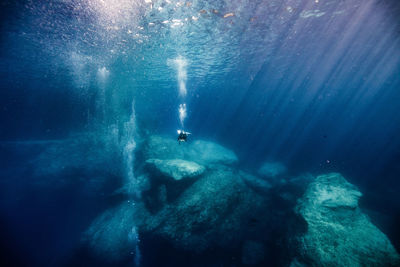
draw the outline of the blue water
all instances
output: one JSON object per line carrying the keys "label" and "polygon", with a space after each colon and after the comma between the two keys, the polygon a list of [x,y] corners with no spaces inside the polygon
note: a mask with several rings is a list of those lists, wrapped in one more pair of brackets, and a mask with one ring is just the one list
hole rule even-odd
{"label": "blue water", "polygon": [[[216,1],[68,0],[48,1],[27,0],[23,1],[1,1],[0,10],[0,264],[12,266],[71,266],[109,265],[98,258],[89,256],[82,244],[82,236],[97,216],[120,202],[122,197],[112,193],[128,181],[139,175],[142,158],[140,145],[149,136],[159,134],[176,139],[176,130],[183,127],[190,132],[192,141],[203,139],[210,140],[234,151],[239,159],[239,168],[253,174],[264,161],[279,161],[287,166],[289,177],[305,173],[320,174],[334,171],[342,174],[363,193],[360,205],[379,229],[386,234],[396,249],[400,252],[400,199],[398,195],[400,187],[400,3],[395,0],[356,0]],[[240,257],[230,257],[239,251],[213,251],[203,256],[179,252],[143,233],[140,242],[141,266],[176,266],[196,262],[201,266],[211,265],[213,257],[220,259],[213,264],[230,262],[227,266],[241,266]],[[95,142],[87,147],[75,146],[56,162],[57,151],[44,159],[39,156],[56,143],[74,139],[89,132],[94,138],[116,140],[117,148],[108,150]],[[110,150],[115,154],[106,174],[98,172],[86,163],[69,168],[62,161],[78,157],[102,165],[90,157],[106,157]],[[287,256],[274,243],[282,233],[271,238],[266,259],[279,266]],[[52,169],[52,164],[57,164],[55,173],[37,175],[34,171]],[[178,108],[186,103],[186,116],[180,120]],[[135,266],[135,260],[119,262],[120,266]],[[180,82],[184,83],[187,92],[183,94]],[[176,59],[183,59],[180,70]]]}

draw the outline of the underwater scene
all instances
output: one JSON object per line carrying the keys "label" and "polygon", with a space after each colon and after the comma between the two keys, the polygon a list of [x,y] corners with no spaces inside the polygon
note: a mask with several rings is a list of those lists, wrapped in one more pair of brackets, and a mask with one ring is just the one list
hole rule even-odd
{"label": "underwater scene", "polygon": [[0,7],[0,266],[127,266],[131,267],[270,266],[400,266],[400,1],[395,0],[2,0]]}

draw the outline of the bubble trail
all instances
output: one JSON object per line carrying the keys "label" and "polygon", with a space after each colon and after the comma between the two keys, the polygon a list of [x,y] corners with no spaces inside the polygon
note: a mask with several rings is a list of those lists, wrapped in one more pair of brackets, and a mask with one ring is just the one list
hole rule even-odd
{"label": "bubble trail", "polygon": [[182,128],[183,128],[184,124],[184,121],[187,115],[186,106],[186,104],[180,104],[179,107],[179,116]]}
{"label": "bubble trail", "polygon": [[[187,79],[187,67],[188,63],[186,59],[182,56],[178,56],[178,57],[172,60],[168,58],[167,64],[175,69],[177,73],[177,79],[179,92],[179,96],[184,100],[187,94],[187,89],[186,85]],[[187,116],[187,111],[186,104],[184,103],[179,105],[179,117],[182,129],[184,126],[184,121]]]}
{"label": "bubble trail", "polygon": [[187,77],[187,68],[186,70],[187,64],[187,60],[184,58],[180,56],[179,56],[175,59],[174,60],[174,64],[177,71],[177,77],[179,90],[179,94],[181,97],[185,97],[187,93],[186,85]]}

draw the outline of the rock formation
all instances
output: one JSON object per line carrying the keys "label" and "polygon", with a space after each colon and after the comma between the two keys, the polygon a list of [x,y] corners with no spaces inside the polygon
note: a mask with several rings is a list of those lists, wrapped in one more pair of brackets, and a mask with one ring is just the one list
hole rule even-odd
{"label": "rock formation", "polygon": [[203,174],[205,168],[202,166],[194,162],[178,159],[167,160],[153,159],[149,159],[145,161],[149,166],[156,170],[164,177],[172,179],[178,181],[184,178],[193,178]]}
{"label": "rock formation", "polygon": [[299,215],[303,217],[307,224],[307,232],[299,238],[300,244],[300,257],[295,260],[296,264],[300,263],[304,263],[310,266],[400,266],[399,256],[387,237],[376,227],[372,224],[368,217],[364,214],[358,206],[358,200],[361,194],[356,187],[349,183],[339,173],[332,173],[324,175],[318,176],[315,181],[310,184],[304,195],[298,202],[296,209]]}

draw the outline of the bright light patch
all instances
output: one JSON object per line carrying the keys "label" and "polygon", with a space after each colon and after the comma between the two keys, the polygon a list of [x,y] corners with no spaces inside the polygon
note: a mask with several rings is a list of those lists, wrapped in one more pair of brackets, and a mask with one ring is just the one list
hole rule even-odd
{"label": "bright light patch", "polygon": [[100,84],[104,85],[107,81],[109,77],[110,73],[110,71],[105,67],[101,67],[103,68],[99,68],[97,72],[98,82],[99,80]]}

